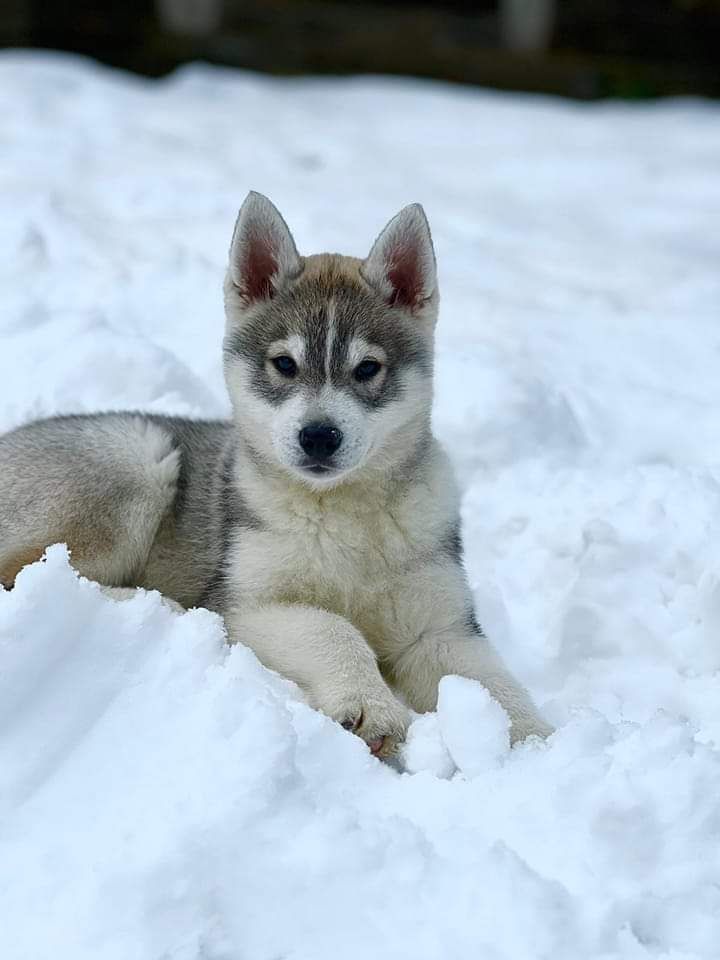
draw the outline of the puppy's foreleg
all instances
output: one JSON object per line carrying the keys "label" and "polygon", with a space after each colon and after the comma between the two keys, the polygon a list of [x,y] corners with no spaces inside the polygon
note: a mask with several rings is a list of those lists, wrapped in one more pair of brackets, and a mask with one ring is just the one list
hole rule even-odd
{"label": "puppy's foreleg", "polygon": [[420,713],[436,709],[439,680],[446,675],[456,675],[478,680],[508,713],[511,722],[510,734],[512,743],[520,741],[531,735],[547,736],[554,730],[540,715],[527,692],[509,672],[484,636],[467,634],[459,630],[425,634],[394,663],[392,671],[393,680],[410,705]]}
{"label": "puppy's foreleg", "polygon": [[547,736],[554,730],[540,715],[527,692],[511,674],[476,624],[472,615],[471,597],[461,568],[456,565],[430,565],[412,574],[399,592],[397,608],[404,629],[398,629],[401,643],[389,643],[383,659],[389,679],[415,711],[426,712],[436,709],[439,682],[443,676],[452,674],[479,680],[507,712],[511,721],[511,741],[517,742],[531,735]]}
{"label": "puppy's foreleg", "polygon": [[384,756],[390,755],[404,738],[409,720],[408,712],[394,695],[382,677],[374,654],[359,631],[343,618],[318,608],[291,604],[272,604],[250,609],[238,607],[225,612],[230,641],[242,642],[252,649],[263,664],[298,684],[306,695],[310,704],[363,738],[374,753]]}

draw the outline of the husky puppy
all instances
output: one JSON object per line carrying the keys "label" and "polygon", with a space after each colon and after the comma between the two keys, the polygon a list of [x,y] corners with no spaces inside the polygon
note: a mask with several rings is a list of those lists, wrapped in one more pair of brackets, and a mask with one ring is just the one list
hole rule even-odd
{"label": "husky puppy", "polygon": [[522,687],[510,675],[477,624],[462,561],[457,495],[449,463],[431,433],[433,341],[438,305],[435,259],[428,223],[420,205],[406,206],[382,231],[365,260],[331,254],[300,257],[286,223],[268,199],[252,191],[240,210],[233,236],[225,285],[224,371],[234,413],[230,422],[196,421],[131,412],[59,417],[33,423],[0,437],[0,581],[10,588],[18,571],[55,542],[67,542],[76,570],[108,587],[155,589],[184,607],[207,606],[224,616],[230,641],[248,644],[266,666],[297,682],[311,704],[362,737],[377,755],[389,756],[404,738],[411,708],[422,713],[435,709],[439,679],[451,673],[479,680],[509,713],[513,740],[551,732]]}

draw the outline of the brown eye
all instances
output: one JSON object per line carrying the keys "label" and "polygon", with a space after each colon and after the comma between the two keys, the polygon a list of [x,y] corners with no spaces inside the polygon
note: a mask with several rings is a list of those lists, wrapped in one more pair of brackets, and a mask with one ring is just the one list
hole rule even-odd
{"label": "brown eye", "polygon": [[295,376],[297,372],[297,366],[294,360],[290,356],[282,355],[272,359],[271,361],[280,374],[286,377],[291,378]]}
{"label": "brown eye", "polygon": [[354,376],[357,381],[364,382],[371,380],[381,371],[381,364],[377,361],[369,359],[361,362],[354,370]]}

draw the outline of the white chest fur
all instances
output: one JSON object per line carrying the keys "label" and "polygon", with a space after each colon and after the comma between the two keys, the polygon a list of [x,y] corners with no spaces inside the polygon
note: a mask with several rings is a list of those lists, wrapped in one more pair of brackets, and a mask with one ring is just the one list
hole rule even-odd
{"label": "white chest fur", "polygon": [[275,483],[258,485],[245,474],[242,491],[260,520],[259,529],[240,529],[233,539],[228,567],[231,589],[238,603],[257,605],[270,602],[299,603],[326,608],[363,625],[380,613],[392,597],[397,585],[414,568],[428,561],[455,520],[456,502],[454,484],[440,455],[430,475],[412,484],[341,488],[321,494],[294,485]]}

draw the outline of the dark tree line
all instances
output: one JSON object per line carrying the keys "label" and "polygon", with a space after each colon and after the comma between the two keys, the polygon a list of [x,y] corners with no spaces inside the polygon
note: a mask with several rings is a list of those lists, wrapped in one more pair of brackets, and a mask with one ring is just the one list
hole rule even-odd
{"label": "dark tree line", "polygon": [[411,0],[70,0],[0,0],[0,43],[66,49],[91,55],[108,63],[152,75],[162,74],[188,59],[201,59],[282,74],[368,72],[409,74],[516,89],[538,90],[580,97],[619,96],[631,97],[689,93],[720,96],[720,0]]}

